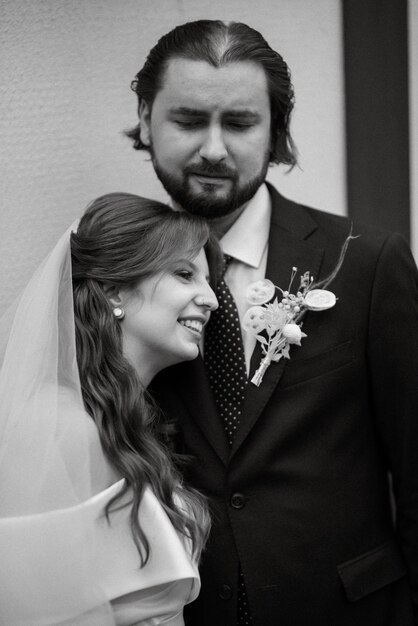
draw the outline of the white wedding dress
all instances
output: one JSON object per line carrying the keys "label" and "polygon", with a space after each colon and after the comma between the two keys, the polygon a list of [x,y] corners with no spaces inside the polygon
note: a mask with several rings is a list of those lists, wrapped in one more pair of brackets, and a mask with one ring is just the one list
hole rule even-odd
{"label": "white wedding dress", "polygon": [[[200,587],[197,567],[190,555],[190,548],[183,537],[176,532],[159,502],[149,488],[145,490],[139,513],[140,522],[150,544],[150,559],[144,567],[140,568],[139,556],[133,540],[129,520],[130,505],[110,515],[110,525],[103,514],[105,504],[121,489],[122,480],[83,503],[73,507],[41,514],[0,519],[0,623],[4,626],[17,626],[21,624],[37,626],[62,624],[99,626],[111,620],[119,626],[152,626],[160,624],[175,626],[183,626],[183,606],[197,597]],[[95,546],[89,565],[89,579],[95,582],[94,588],[84,589],[86,577],[85,546]]]}

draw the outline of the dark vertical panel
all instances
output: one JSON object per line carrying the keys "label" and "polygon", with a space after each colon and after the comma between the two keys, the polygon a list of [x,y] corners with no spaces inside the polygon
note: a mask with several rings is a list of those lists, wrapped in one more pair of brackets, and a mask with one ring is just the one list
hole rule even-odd
{"label": "dark vertical panel", "polygon": [[408,80],[407,0],[343,0],[346,108],[348,208],[350,216],[383,228],[401,232],[408,240],[410,235],[409,157]]}

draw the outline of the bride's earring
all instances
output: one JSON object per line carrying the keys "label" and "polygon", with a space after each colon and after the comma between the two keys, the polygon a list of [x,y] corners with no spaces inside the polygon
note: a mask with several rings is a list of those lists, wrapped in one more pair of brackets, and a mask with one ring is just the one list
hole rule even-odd
{"label": "bride's earring", "polygon": [[116,318],[120,321],[124,318],[125,314],[125,312],[123,308],[121,307],[117,307],[113,308],[113,313]]}

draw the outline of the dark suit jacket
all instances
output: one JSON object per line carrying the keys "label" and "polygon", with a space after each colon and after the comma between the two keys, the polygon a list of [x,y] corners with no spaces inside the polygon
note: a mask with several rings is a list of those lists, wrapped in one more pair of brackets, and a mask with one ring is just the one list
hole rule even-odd
{"label": "dark suit jacket", "polygon": [[[201,564],[202,588],[199,599],[186,609],[186,624],[197,626],[235,626],[238,561],[244,572],[254,626],[408,626],[414,623],[412,601],[418,607],[418,302],[416,269],[408,247],[400,236],[354,226],[354,233],[362,236],[351,242],[340,274],[329,287],[339,298],[335,307],[323,312],[308,312],[304,321],[302,346],[291,346],[291,360],[271,364],[259,389],[249,382],[240,429],[230,452],[201,359],[170,368],[159,375],[153,387],[165,413],[178,421],[183,450],[192,456],[185,479],[209,496],[214,526]],[[321,279],[333,269],[351,225],[347,219],[307,208],[285,199],[270,187],[273,207],[266,275],[278,286],[287,288],[293,265]],[[387,474],[391,470],[397,507],[396,526],[391,511]],[[252,358],[252,374],[262,358],[258,346]]]}

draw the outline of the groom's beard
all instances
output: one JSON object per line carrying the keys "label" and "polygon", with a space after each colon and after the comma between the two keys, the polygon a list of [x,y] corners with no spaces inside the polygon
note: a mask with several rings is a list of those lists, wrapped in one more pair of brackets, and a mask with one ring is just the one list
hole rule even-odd
{"label": "groom's beard", "polygon": [[[202,163],[196,166],[190,165],[184,168],[181,176],[176,177],[165,170],[159,163],[151,147],[150,150],[155,171],[160,181],[171,198],[185,210],[189,213],[210,219],[223,217],[233,212],[252,198],[266,178],[269,162],[269,152],[266,153],[262,166],[256,175],[243,185],[239,184],[237,172],[222,163],[214,165]],[[220,197],[218,186],[208,183],[203,191],[197,192],[192,189],[189,179],[189,175],[198,173],[203,175],[228,177],[230,182],[230,188]]]}

